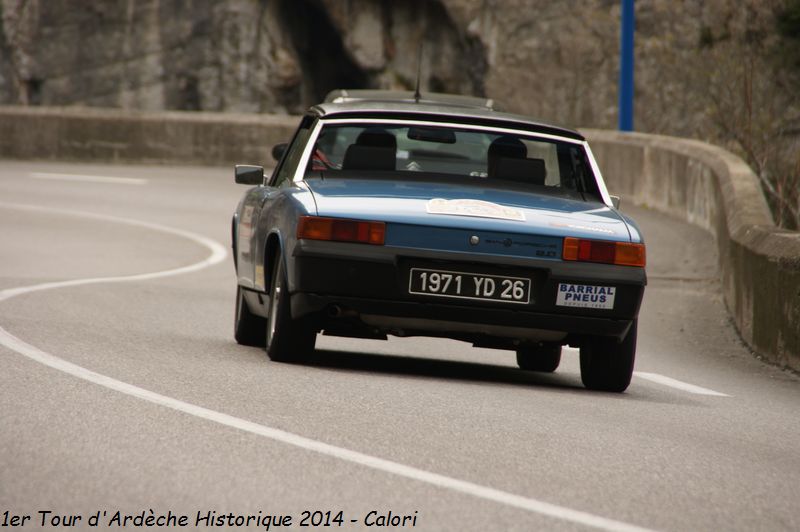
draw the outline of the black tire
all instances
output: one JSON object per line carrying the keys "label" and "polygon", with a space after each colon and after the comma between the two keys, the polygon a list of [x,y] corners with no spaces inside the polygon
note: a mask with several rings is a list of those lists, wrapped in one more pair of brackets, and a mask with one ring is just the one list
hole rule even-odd
{"label": "black tire", "polygon": [[516,352],[518,365],[521,369],[529,371],[546,372],[553,372],[558,368],[561,358],[561,346],[557,344],[544,343],[537,346],[520,348]]}
{"label": "black tire", "polygon": [[637,334],[637,320],[634,320],[626,336],[621,343],[612,338],[599,337],[588,340],[580,349],[580,358],[581,378],[583,383],[588,389],[621,393],[626,390],[631,381],[635,358]]}
{"label": "black tire", "polygon": [[244,291],[241,287],[237,286],[235,315],[234,334],[237,343],[248,346],[264,347],[266,339],[265,334],[266,320],[259,316],[252,314],[244,299]]}
{"label": "black tire", "polygon": [[269,358],[274,361],[299,363],[307,361],[313,352],[316,338],[316,331],[308,318],[292,319],[290,307],[290,299],[288,290],[284,289],[288,284],[280,251],[275,258],[272,270],[268,316],[266,323],[266,352]]}

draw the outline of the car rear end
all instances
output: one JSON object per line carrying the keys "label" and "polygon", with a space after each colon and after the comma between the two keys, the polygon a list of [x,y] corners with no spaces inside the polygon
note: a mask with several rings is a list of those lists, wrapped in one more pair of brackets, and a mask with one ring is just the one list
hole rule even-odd
{"label": "car rear end", "polygon": [[[516,350],[522,368],[537,368],[519,357],[560,354],[560,345],[580,346],[583,381],[591,388],[621,391],[629,384],[635,350],[636,322],[646,283],[644,242],[635,224],[614,209],[587,144],[577,133],[561,134],[558,130],[477,123],[473,120],[422,120],[417,116],[374,119],[344,115],[322,118],[316,126],[314,145],[306,149],[307,165],[296,177],[312,192],[317,211],[298,220],[288,277],[292,316],[297,319],[312,317],[325,334],[370,338],[422,335],[460,339],[481,346]],[[545,365],[554,369],[559,360]]]}
{"label": "car rear end", "polygon": [[[387,333],[402,336],[424,334],[460,338],[479,345],[510,348],[544,341],[578,345],[583,337],[596,335],[623,338],[638,313],[647,277],[642,264],[631,264],[631,256],[640,253],[640,243],[627,250],[631,243],[462,227],[441,227],[394,222],[371,222],[383,224],[383,238],[363,243],[346,242],[350,235],[306,235],[301,229],[294,253],[294,279],[290,278],[293,315],[316,313],[329,333],[379,336]],[[364,223],[360,221],[321,217],[336,223]],[[354,234],[357,230],[340,232]]]}

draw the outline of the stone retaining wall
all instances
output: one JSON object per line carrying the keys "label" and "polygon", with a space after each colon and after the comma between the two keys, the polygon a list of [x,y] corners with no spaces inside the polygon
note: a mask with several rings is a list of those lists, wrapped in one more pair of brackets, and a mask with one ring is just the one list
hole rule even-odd
{"label": "stone retaining wall", "polygon": [[92,161],[206,165],[223,166],[237,163],[272,164],[271,147],[276,143],[288,141],[299,123],[298,117],[273,115],[194,112],[173,112],[143,113],[109,109],[87,108],[53,108],[0,106],[0,158],[72,161]]}

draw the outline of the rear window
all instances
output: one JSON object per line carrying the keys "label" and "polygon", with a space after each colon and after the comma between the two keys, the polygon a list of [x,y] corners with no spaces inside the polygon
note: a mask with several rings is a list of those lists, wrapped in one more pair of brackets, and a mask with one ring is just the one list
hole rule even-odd
{"label": "rear window", "polygon": [[363,175],[398,179],[429,176],[439,179],[468,179],[503,184],[574,197],[599,197],[596,183],[582,145],[538,137],[450,127],[391,123],[381,124],[364,124],[332,124],[324,125],[317,139],[307,170],[307,175],[322,172],[325,176]]}

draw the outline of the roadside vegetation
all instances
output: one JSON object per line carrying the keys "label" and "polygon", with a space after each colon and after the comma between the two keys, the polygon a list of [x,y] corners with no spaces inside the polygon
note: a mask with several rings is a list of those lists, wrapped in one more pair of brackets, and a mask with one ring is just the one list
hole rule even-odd
{"label": "roadside vegetation", "polygon": [[[800,230],[800,0],[636,0],[635,89],[635,127],[636,131],[694,138],[720,145],[740,155],[758,175],[778,226]],[[532,0],[515,0],[516,4],[535,5],[537,17],[524,10],[513,13],[499,9],[492,23],[510,38],[488,40],[487,49],[493,50],[486,86],[487,93],[506,104],[509,108],[544,119],[579,127],[617,129],[617,83],[619,63],[620,0],[585,0],[577,10],[569,2],[557,3]]]}
{"label": "roadside vegetation", "polygon": [[[695,137],[723,146],[740,155],[758,176],[777,225],[792,230],[800,230],[800,0],[710,0],[698,14],[699,24],[693,27],[681,27],[683,38],[672,39],[669,32],[655,32],[642,43],[646,52],[654,52],[658,58],[652,61],[662,65],[659,105],[651,106],[653,97],[645,93],[636,106],[643,111],[638,130]],[[668,108],[673,102],[681,102],[676,111]]]}
{"label": "roadside vegetation", "polygon": [[706,98],[706,112],[709,119],[707,135],[712,141],[729,146],[745,159],[759,178],[778,225],[789,229],[800,230],[800,86],[800,0],[792,0],[776,4],[773,10],[763,10],[763,2],[742,2],[742,12],[721,28],[704,27],[700,36],[701,58],[699,66],[709,73]]}

